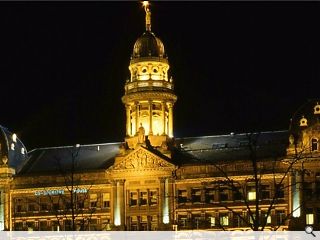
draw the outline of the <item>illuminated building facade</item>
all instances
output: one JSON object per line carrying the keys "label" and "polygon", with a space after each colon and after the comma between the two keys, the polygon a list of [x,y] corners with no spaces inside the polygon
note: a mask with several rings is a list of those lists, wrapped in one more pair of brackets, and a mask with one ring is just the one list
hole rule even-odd
{"label": "illuminated building facade", "polygon": [[[294,230],[303,224],[320,225],[320,169],[319,165],[320,107],[317,101],[310,101],[304,105],[295,113],[289,131],[279,131],[182,138],[173,138],[173,108],[177,98],[174,92],[173,80],[168,71],[170,67],[162,41],[151,30],[151,14],[148,3],[144,2],[146,21],[146,30],[134,45],[129,67],[131,75],[125,84],[125,90],[122,99],[126,113],[126,134],[124,142],[36,149],[28,152],[21,141],[4,127],[0,127],[0,230],[169,230],[202,229],[218,230],[225,229],[249,229],[254,219],[250,217],[258,213],[267,229],[288,229],[291,225]],[[259,182],[254,181],[254,171],[259,175]]]}

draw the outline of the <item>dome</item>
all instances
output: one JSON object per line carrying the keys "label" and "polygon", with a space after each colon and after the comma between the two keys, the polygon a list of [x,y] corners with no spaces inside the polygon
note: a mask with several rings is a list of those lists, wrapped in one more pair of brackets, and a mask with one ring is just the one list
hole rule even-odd
{"label": "dome", "polygon": [[4,166],[2,165],[8,166],[17,170],[18,172],[18,169],[24,162],[27,158],[27,151],[23,143],[17,138],[16,134],[12,133],[6,128],[0,125],[0,166]]}
{"label": "dome", "polygon": [[143,33],[143,35],[139,38],[138,38],[134,45],[132,57],[134,58],[147,57],[159,57],[163,58],[165,54],[164,46],[162,42],[159,38],[156,37],[154,33],[150,31],[147,31]]}

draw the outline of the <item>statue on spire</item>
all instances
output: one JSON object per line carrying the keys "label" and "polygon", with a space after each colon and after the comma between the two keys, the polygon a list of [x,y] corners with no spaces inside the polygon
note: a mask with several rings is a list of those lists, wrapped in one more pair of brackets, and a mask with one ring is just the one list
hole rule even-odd
{"label": "statue on spire", "polygon": [[149,8],[149,2],[147,1],[143,1],[143,5],[146,13],[146,31],[151,31],[151,12]]}

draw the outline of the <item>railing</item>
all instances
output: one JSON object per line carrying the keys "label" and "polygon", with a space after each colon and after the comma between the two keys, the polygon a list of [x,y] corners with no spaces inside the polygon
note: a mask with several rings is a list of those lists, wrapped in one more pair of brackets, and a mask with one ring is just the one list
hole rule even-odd
{"label": "railing", "polygon": [[173,90],[174,86],[172,83],[160,80],[156,81],[151,80],[145,81],[140,80],[142,81],[137,81],[129,83],[125,85],[125,91],[132,91],[139,88],[154,88],[152,87],[159,88],[164,88],[168,89]]}

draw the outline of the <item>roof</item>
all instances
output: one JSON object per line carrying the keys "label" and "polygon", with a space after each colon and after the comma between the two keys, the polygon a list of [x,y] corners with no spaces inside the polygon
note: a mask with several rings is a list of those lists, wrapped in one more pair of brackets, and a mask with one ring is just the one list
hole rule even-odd
{"label": "roof", "polygon": [[[176,143],[178,144],[178,150],[175,155],[175,161],[182,165],[184,164],[197,163],[209,163],[213,161],[221,161],[242,160],[249,159],[252,152],[249,147],[250,142],[254,146],[256,146],[256,151],[258,159],[281,157],[285,155],[288,142],[288,131],[271,131],[267,132],[234,134],[210,136],[196,137],[189,137],[176,139]],[[258,143],[254,143],[255,139]]]}
{"label": "roof", "polygon": [[149,57],[164,57],[165,53],[164,46],[162,42],[159,38],[156,37],[154,33],[150,31],[147,31],[142,34],[142,36],[137,39],[134,45],[132,57],[134,58]]}
{"label": "roof", "polygon": [[[173,155],[173,162],[179,165],[190,164],[209,163],[213,161],[224,161],[248,159],[250,153],[248,145],[251,140],[257,140],[257,156],[260,158],[267,158],[283,156],[285,155],[288,139],[288,131],[275,131],[271,132],[266,132],[247,134],[237,134],[180,138],[176,139],[177,148]],[[56,147],[35,149],[28,153],[29,157],[28,161],[24,164],[22,168],[18,169],[18,174],[44,174],[54,172],[61,172],[70,170],[72,166],[72,162],[74,159],[76,171],[85,171],[106,169],[114,164],[114,159],[119,152],[119,148],[122,143],[104,143],[102,144]],[[154,150],[152,152],[159,155],[158,151]]]}
{"label": "roof", "polygon": [[74,171],[88,171],[92,170],[105,169],[113,164],[115,156],[118,154],[121,143],[105,143],[103,144],[82,145],[72,146],[68,146],[36,149],[30,152],[29,153],[29,158],[26,164],[20,169],[18,171],[19,174],[27,174],[40,173],[57,172],[57,173],[70,170],[74,166],[76,170]]}

